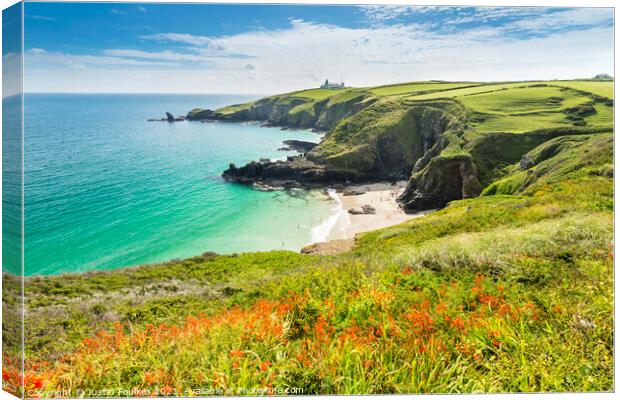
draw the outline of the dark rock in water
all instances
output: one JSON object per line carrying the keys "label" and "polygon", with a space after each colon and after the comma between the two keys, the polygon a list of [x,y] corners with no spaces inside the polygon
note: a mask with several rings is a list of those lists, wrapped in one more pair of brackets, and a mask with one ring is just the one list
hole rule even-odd
{"label": "dark rock in water", "polygon": [[238,169],[234,163],[229,164],[229,168],[222,173],[222,177],[227,180],[240,183],[247,184],[252,184],[259,181],[263,171],[263,164],[253,161]]}
{"label": "dark rock in water", "polygon": [[261,182],[275,186],[294,187],[307,187],[321,186],[345,181],[351,179],[358,181],[362,178],[348,171],[332,170],[327,168],[323,165],[313,162],[302,156],[297,156],[293,157],[288,157],[287,161],[280,161],[263,163],[259,162],[251,162],[242,167],[237,167],[231,163],[229,167],[221,176],[228,181],[246,184],[253,184],[257,182]]}
{"label": "dark rock in water", "polygon": [[286,181],[282,181],[282,186],[285,188],[289,189],[296,188],[300,188],[302,187],[300,183],[296,181],[292,180],[284,180]]}
{"label": "dark rock in water", "polygon": [[277,149],[280,151],[288,151],[292,150],[288,147],[282,147]]}
{"label": "dark rock in water", "polygon": [[262,191],[269,192],[276,190],[276,187],[258,182],[253,184],[254,189]]}
{"label": "dark rock in water", "polygon": [[313,149],[319,144],[316,143],[298,140],[286,140],[282,142],[289,147],[289,149],[304,153],[310,152]]}
{"label": "dark rock in water", "polygon": [[148,119],[147,122],[178,122],[183,121],[187,118],[183,116],[182,116],[175,118],[171,113],[167,112],[166,113],[166,118],[156,119]]}

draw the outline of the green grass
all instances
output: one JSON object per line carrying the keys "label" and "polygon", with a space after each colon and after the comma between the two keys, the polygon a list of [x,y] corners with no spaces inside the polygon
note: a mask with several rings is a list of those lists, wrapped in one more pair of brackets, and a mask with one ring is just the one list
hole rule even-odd
{"label": "green grass", "polygon": [[[284,251],[190,260],[181,263],[72,278],[61,277],[33,280],[27,284],[33,297],[46,298],[50,306],[30,306],[29,323],[50,324],[49,315],[68,315],[71,322],[63,331],[77,343],[59,360],[58,335],[46,330],[53,339],[37,351],[29,347],[29,361],[35,363],[39,354],[54,361],[29,377],[32,385],[42,380],[42,391],[59,387],[75,393],[78,389],[116,387],[184,393],[190,388],[206,387],[226,389],[269,387],[276,391],[299,387],[306,393],[391,393],[541,391],[609,391],[613,385],[613,292],[611,246],[613,230],[613,181],[607,176],[584,174],[548,183],[535,192],[518,195],[484,197],[455,202],[443,210],[403,224],[363,235],[354,250],[335,257],[304,256]],[[132,282],[132,294],[124,293],[119,274]],[[64,290],[49,295],[47,282]],[[110,333],[93,334],[106,326]],[[107,322],[101,316],[114,312]],[[148,285],[159,285],[158,289],[147,290]],[[162,287],[177,286],[173,292]]]}
{"label": "green grass", "polygon": [[591,93],[605,98],[612,99],[614,96],[613,90],[614,86],[614,81],[549,81],[548,84],[552,85],[556,85],[569,88]]}
{"label": "green grass", "polygon": [[377,96],[387,96],[407,94],[424,93],[440,91],[474,86],[481,85],[473,82],[411,82],[413,83],[398,84],[375,87],[368,90]]}
{"label": "green grass", "polygon": [[528,114],[535,113],[557,111],[565,108],[572,107],[585,103],[591,100],[590,98],[579,94],[575,92],[563,90],[555,87],[547,87],[531,86],[529,87],[516,88],[509,90],[502,90],[495,92],[464,96],[459,99],[465,106],[473,110],[483,113],[490,113],[502,115]]}
{"label": "green grass", "polygon": [[254,104],[254,102],[249,102],[245,103],[227,106],[219,109],[217,111],[223,114],[231,114],[233,113],[247,108]]}
{"label": "green grass", "polygon": [[505,132],[518,133],[531,131],[537,129],[553,128],[567,126],[572,126],[572,123],[566,120],[565,115],[557,112],[542,112],[538,113],[522,115],[478,115],[476,121],[471,124],[477,132]]}
{"label": "green grass", "polygon": [[[293,92],[292,95],[302,97],[308,98],[314,100],[322,100],[339,94],[343,92],[343,90],[318,89],[309,89],[303,91]],[[347,91],[349,90],[344,90]]]}
{"label": "green grass", "polygon": [[441,98],[453,98],[476,94],[498,91],[500,90],[516,88],[526,86],[534,82],[509,82],[507,83],[495,83],[465,88],[459,88],[445,91],[409,96],[410,99],[421,100],[429,100]]}
{"label": "green grass", "polygon": [[585,120],[589,126],[606,127],[613,126],[614,118],[614,110],[613,106],[606,105],[602,103],[598,103],[594,105],[596,110],[596,114],[585,117]]}
{"label": "green grass", "polygon": [[[521,86],[508,89],[504,88],[477,94],[461,95],[455,98],[472,112],[471,124],[477,132],[526,132],[539,129],[546,129],[572,126],[576,122],[567,117],[565,110],[591,103],[592,99],[585,94],[568,89],[551,86],[543,86],[538,84],[531,86]],[[585,119],[586,125],[603,126],[611,121],[605,115],[609,115],[609,111],[601,106],[595,109],[605,114],[600,117],[589,117]]]}
{"label": "green grass", "polygon": [[567,176],[581,176],[594,175],[613,176],[613,159],[610,150],[613,146],[613,136],[610,132],[601,134],[572,136],[562,136],[548,141],[523,156],[520,163],[507,167],[507,176],[494,182],[483,191],[482,195],[497,194],[515,194],[521,192],[535,192],[541,188]]}

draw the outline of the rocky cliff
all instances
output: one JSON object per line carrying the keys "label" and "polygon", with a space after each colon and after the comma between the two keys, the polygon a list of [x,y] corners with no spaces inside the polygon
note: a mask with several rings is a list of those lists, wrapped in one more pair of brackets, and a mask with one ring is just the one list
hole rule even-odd
{"label": "rocky cliff", "polygon": [[283,95],[268,97],[254,102],[227,107],[217,110],[194,109],[187,114],[186,119],[191,120],[214,120],[235,122],[248,121],[262,121],[269,125],[296,128],[311,128],[324,131],[332,128],[341,120],[360,111],[369,106],[377,99],[369,93],[356,91],[352,93],[345,91],[332,97],[320,100],[292,95]]}
{"label": "rocky cliff", "polygon": [[[535,83],[530,86],[514,86],[514,97],[506,98],[506,88],[490,86],[491,90],[449,98],[433,94],[429,100],[426,92],[419,96],[379,95],[371,90],[346,90],[321,97],[310,91],[274,96],[249,103],[226,107],[215,111],[196,109],[187,114],[187,120],[248,121],[261,121],[269,125],[317,129],[327,132],[320,144],[299,156],[290,157],[285,161],[252,162],[240,167],[231,164],[222,176],[229,181],[247,184],[257,183],[278,186],[320,186],[360,182],[408,180],[407,188],[399,199],[406,210],[413,211],[443,207],[450,201],[477,196],[489,185],[505,175],[505,167],[519,161],[527,153],[540,144],[559,136],[589,134],[609,130],[603,117],[613,105],[612,101],[602,102],[578,92]],[[558,94],[569,96],[579,95],[588,107],[577,125],[572,117],[574,107],[564,108]],[[529,89],[544,87],[553,101],[544,97],[537,103],[528,97],[540,94]],[[520,126],[540,117],[540,126],[550,125],[556,127],[528,130]],[[501,120],[506,122],[499,127],[508,131],[488,131],[487,126]],[[496,109],[496,100],[488,101],[488,96],[495,96],[498,102],[507,101],[506,111]],[[549,111],[522,111],[524,107],[549,107]],[[603,121],[601,126],[591,125],[593,121]]]}
{"label": "rocky cliff", "polygon": [[[222,174],[227,180],[247,184],[260,182],[278,186],[290,186],[294,182],[307,186],[314,186],[353,182],[362,182],[386,180],[411,180],[401,200],[406,209],[414,210],[441,207],[449,201],[479,194],[481,189],[476,178],[475,168],[470,156],[464,154],[452,157],[436,157],[457,142],[463,130],[467,112],[456,101],[414,102],[391,99],[382,99],[370,101],[366,98],[356,97],[322,111],[315,123],[333,125],[320,144],[304,156],[290,157],[287,161],[269,162],[253,162],[239,168],[233,164]],[[278,110],[268,110],[262,102],[260,107],[254,107],[249,111],[238,112],[230,119],[268,117],[267,121],[272,122],[287,120]]]}

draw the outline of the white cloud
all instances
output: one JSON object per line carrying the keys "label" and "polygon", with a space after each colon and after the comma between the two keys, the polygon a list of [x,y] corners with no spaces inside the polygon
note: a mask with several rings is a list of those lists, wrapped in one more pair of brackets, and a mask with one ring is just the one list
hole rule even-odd
{"label": "white cloud", "polygon": [[[436,31],[417,25],[380,25],[363,28],[348,28],[291,19],[290,28],[249,32],[228,36],[213,37],[171,32],[142,36],[143,40],[159,42],[169,46],[169,50],[148,52],[134,49],[109,49],[96,56],[77,56],[68,54],[46,53],[30,50],[26,56],[26,81],[28,90],[56,91],[60,90],[140,92],[269,93],[275,93],[317,86],[324,78],[339,79],[342,75],[347,85],[366,86],[416,80],[436,79],[451,80],[511,80],[589,77],[601,72],[611,73],[613,69],[613,30],[605,25],[569,31],[555,30],[575,21],[604,21],[605,15],[576,13],[562,14],[546,21],[545,26],[553,33],[534,37],[517,37],[506,33],[520,28],[512,23],[503,26],[454,31]],[[529,18],[527,30],[542,29],[538,20]],[[71,73],[55,64],[86,67]]]}
{"label": "white cloud", "polygon": [[503,18],[511,21],[501,23],[508,27],[525,31],[543,31],[547,29],[554,29],[581,26],[588,26],[593,27],[602,24],[611,24],[613,20],[613,15],[610,8],[567,8],[563,9],[543,7],[468,7],[422,6],[382,5],[360,6],[362,11],[371,22],[382,23],[406,16],[417,15],[423,17],[434,12],[434,20],[430,24],[436,27],[447,26],[455,26],[474,23],[479,24],[486,24],[494,22],[500,23]]}
{"label": "white cloud", "polygon": [[139,50],[123,49],[109,49],[102,52],[106,56],[127,58],[150,59],[160,60],[183,61],[189,61],[206,62],[209,58],[201,55],[174,52],[170,51],[148,52]]}
{"label": "white cloud", "polygon": [[31,19],[44,21],[48,21],[53,22],[57,20],[56,18],[46,16],[36,15],[27,15],[26,17]]}
{"label": "white cloud", "polygon": [[511,28],[529,31],[540,32],[544,32],[550,30],[565,29],[570,27],[589,26],[603,26],[610,25],[613,21],[613,15],[609,8],[580,8],[578,9],[569,9],[548,15],[540,15],[516,21],[510,24]]}
{"label": "white cloud", "polygon": [[384,22],[407,16],[415,15],[426,16],[432,14],[436,17],[442,18],[440,24],[448,24],[453,25],[474,22],[487,22],[506,17],[525,17],[535,15],[539,15],[545,9],[530,7],[463,7],[441,6],[416,6],[394,5],[369,5],[367,6],[360,6],[361,10],[370,21],[377,22]]}
{"label": "white cloud", "polygon": [[95,55],[75,55],[57,52],[49,52],[43,49],[38,48],[34,48],[27,51],[25,59],[29,66],[47,66],[52,70],[59,66],[63,67],[84,66],[100,67],[111,66],[172,66],[176,65],[175,63],[156,61],[140,61],[127,58]]}
{"label": "white cloud", "polygon": [[147,11],[147,9],[143,6],[138,6],[137,9],[141,12],[146,13]]}
{"label": "white cloud", "polygon": [[164,42],[178,42],[192,45],[197,46],[204,46],[212,48],[217,48],[219,47],[216,39],[206,36],[198,36],[189,34],[175,33],[157,33],[159,34],[144,35],[140,37],[143,39],[150,40],[154,40]]}
{"label": "white cloud", "polygon": [[372,21],[388,21],[402,16],[409,15],[415,11],[422,12],[422,13],[426,12],[427,7],[404,6],[400,5],[369,5],[365,6],[361,6],[363,13]]}

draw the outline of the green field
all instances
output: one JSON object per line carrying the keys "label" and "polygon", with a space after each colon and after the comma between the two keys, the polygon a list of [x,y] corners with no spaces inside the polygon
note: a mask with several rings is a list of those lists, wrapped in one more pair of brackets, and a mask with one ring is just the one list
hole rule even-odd
{"label": "green field", "polygon": [[297,92],[293,92],[292,95],[306,98],[314,100],[321,100],[332,96],[335,94],[334,90],[326,89],[310,89],[306,90]]}
{"label": "green field", "polygon": [[525,114],[543,112],[556,111],[575,106],[591,101],[589,97],[557,88],[549,87],[530,86],[508,90],[502,90],[495,92],[463,96],[458,99],[467,107],[473,110],[485,113],[492,113],[506,115]]}
{"label": "green field", "polygon": [[[526,132],[531,130],[566,127],[584,124],[599,127],[609,125],[613,109],[610,104],[605,108],[599,104],[595,105],[596,115],[579,116],[575,118],[567,118],[567,109],[594,102],[600,103],[605,99],[611,99],[613,92],[613,81],[544,81],[488,83],[425,81],[357,89],[352,87],[344,90],[311,89],[265,98],[281,109],[290,107],[285,117],[275,123],[310,127],[321,117],[317,112],[333,109],[350,100],[362,96],[370,102],[382,99],[398,104],[448,99],[458,102],[468,109],[472,115],[471,121],[473,128],[480,132]],[[243,104],[223,108],[217,111],[228,115],[253,108],[255,101]]]}
{"label": "green field", "polygon": [[613,81],[549,81],[548,84],[551,85],[555,85],[574,89],[590,93],[607,98],[613,98],[614,85]]}
{"label": "green field", "polygon": [[399,84],[389,85],[371,88],[369,90],[374,94],[380,96],[385,96],[409,94],[424,93],[442,91],[453,89],[475,86],[479,86],[479,83],[465,82],[415,82],[408,84]]}
{"label": "green field", "polygon": [[[333,122],[322,142],[310,155],[329,168],[359,171],[398,171],[405,165],[418,195],[450,200],[440,209],[396,226],[357,235],[354,248],[336,255],[306,255],[285,251],[219,255],[208,253],[190,259],[137,268],[48,277],[29,277],[26,282],[26,387],[41,395],[60,389],[77,396],[80,390],[117,387],[146,394],[187,395],[190,388],[206,387],[225,391],[243,388],[264,388],[269,393],[333,394],[614,391],[613,293],[613,82],[587,81],[537,82],[487,83],[463,89],[460,83],[426,82],[339,91],[310,90],[269,97],[262,104],[291,105],[285,118],[306,123]],[[20,342],[17,334],[5,336],[4,388],[17,394],[20,375],[11,357]],[[5,299],[16,295],[19,283],[5,275]],[[223,109],[233,113],[253,108],[254,102]],[[452,197],[451,184],[462,197]]]}
{"label": "green field", "polygon": [[530,84],[535,84],[532,82],[514,82],[512,83],[493,83],[463,88],[459,88],[443,92],[439,92],[410,96],[409,98],[417,100],[429,100],[441,98],[454,98],[469,95],[483,93],[495,92],[499,90],[509,89],[528,86]]}

